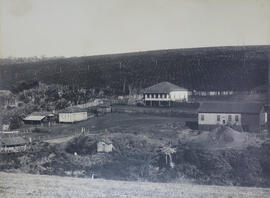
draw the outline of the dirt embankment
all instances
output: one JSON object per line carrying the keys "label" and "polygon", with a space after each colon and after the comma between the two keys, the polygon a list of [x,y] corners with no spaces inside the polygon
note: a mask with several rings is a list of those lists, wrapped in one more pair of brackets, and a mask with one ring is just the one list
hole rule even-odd
{"label": "dirt embankment", "polygon": [[[149,136],[141,134],[119,133],[106,133],[92,136],[82,135],[74,138],[64,143],[54,144],[45,143],[33,145],[33,151],[26,154],[1,154],[0,170],[9,171],[16,171],[30,173],[57,175],[65,175],[79,177],[90,177],[94,174],[98,178],[125,180],[138,180],[160,182],[180,182],[187,181],[202,184],[235,185],[244,186],[255,186],[270,187],[270,142],[260,142],[255,137],[226,128],[216,130],[211,133],[194,131],[183,129],[168,142],[168,138]],[[97,153],[97,142],[102,138],[106,138],[111,140],[114,147],[113,152],[109,153]],[[172,153],[173,169],[166,163],[165,156],[160,150],[165,146],[170,146],[176,148],[176,153]]]}

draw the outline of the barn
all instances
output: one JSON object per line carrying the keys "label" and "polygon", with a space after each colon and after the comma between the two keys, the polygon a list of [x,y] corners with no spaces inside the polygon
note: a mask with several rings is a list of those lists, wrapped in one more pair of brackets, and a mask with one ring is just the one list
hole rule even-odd
{"label": "barn", "polygon": [[31,125],[39,124],[41,125],[45,123],[52,123],[56,121],[56,115],[53,113],[45,111],[40,111],[42,112],[34,112],[29,115],[23,119],[24,123],[27,124],[33,124]]}
{"label": "barn", "polygon": [[143,90],[143,99],[145,104],[151,106],[170,106],[172,102],[187,102],[188,100],[188,90],[184,88],[178,86],[169,82],[161,82],[157,84],[149,87],[148,87]]}
{"label": "barn", "polygon": [[223,125],[241,127],[244,131],[251,132],[260,132],[263,125],[266,124],[265,115],[265,109],[263,104],[257,103],[243,103],[221,102],[214,102],[210,103],[202,103],[198,111],[198,126],[200,130],[210,130],[218,126]]}
{"label": "barn", "polygon": [[19,136],[15,137],[11,137],[1,138],[0,143],[1,143],[1,147],[11,147],[24,146],[29,143],[27,140]]}
{"label": "barn", "polygon": [[26,117],[23,119],[23,120],[25,124],[40,125],[45,122],[47,122],[46,116],[34,115],[30,115]]}
{"label": "barn", "polygon": [[87,110],[81,108],[75,107],[70,107],[65,109],[64,109],[59,112],[59,123],[72,123],[81,121],[86,120],[88,119]]}

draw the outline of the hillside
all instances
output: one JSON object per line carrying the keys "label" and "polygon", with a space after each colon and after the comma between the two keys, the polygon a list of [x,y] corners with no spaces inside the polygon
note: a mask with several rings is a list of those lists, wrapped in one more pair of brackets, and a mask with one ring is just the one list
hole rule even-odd
{"label": "hillside", "polygon": [[239,197],[252,198],[268,198],[270,195],[270,189],[255,188],[235,187],[208,186],[202,185],[195,185],[183,183],[179,184],[169,183],[130,182],[116,181],[95,179],[95,180],[80,178],[63,177],[55,176],[35,175],[15,173],[8,173],[0,172],[0,197],[51,197],[49,198],[57,197],[115,197],[153,197],[158,198],[165,197],[202,198],[214,197],[225,198],[233,197],[235,198]]}
{"label": "hillside", "polygon": [[205,48],[183,49],[166,50],[119,54],[82,57],[64,58],[36,61],[38,62],[19,63],[6,61],[0,64],[0,88],[9,88],[17,82],[24,80],[36,79],[48,84],[52,83],[91,88],[98,88],[107,89],[113,94],[119,94],[128,93],[129,89],[140,89],[161,81],[168,81],[192,90],[248,90],[261,85],[267,84],[268,64],[268,57],[270,46],[248,46],[246,47],[227,47]]}
{"label": "hillside", "polygon": [[[90,177],[94,173],[97,178],[115,180],[161,182],[180,182],[184,180],[195,184],[237,186],[270,187],[270,143],[255,134],[245,133],[240,133],[227,127],[214,130],[210,133],[192,130],[185,127],[184,120],[178,117],[145,115],[137,114],[112,113],[105,116],[91,119],[72,125],[57,125],[48,129],[41,136],[45,135],[50,139],[54,136],[61,139],[39,142],[33,142],[28,152],[16,153],[0,153],[0,171],[4,171],[66,176]],[[97,152],[97,142],[103,138],[112,141],[114,149],[109,153]],[[176,150],[172,155],[173,169],[166,161],[166,157],[162,150],[170,145]],[[74,135],[74,131],[80,131],[83,126],[87,133]],[[36,137],[37,133],[33,133],[31,137]],[[73,138],[62,138],[70,135]]]}

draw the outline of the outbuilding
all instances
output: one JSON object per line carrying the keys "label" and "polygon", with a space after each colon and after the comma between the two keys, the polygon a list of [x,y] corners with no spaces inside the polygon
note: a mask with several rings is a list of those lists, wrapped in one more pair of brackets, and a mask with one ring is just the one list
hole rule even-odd
{"label": "outbuilding", "polygon": [[233,126],[237,126],[242,127],[243,130],[249,132],[260,132],[263,125],[266,124],[265,113],[265,109],[263,104],[257,103],[245,103],[221,102],[214,102],[210,103],[202,103],[198,111],[198,126],[200,130],[210,130],[218,126],[222,125]]}
{"label": "outbuilding", "polygon": [[112,107],[109,105],[101,105],[97,106],[97,112],[100,113],[108,113],[112,112]]}
{"label": "outbuilding", "polygon": [[19,136],[15,137],[9,137],[1,138],[0,143],[1,141],[1,147],[13,147],[24,146],[29,143],[27,140]]}
{"label": "outbuilding", "polygon": [[23,119],[24,123],[27,124],[41,124],[39,125],[46,123],[50,123],[50,124],[54,122],[56,122],[56,115],[53,113],[45,111],[40,111],[42,112],[34,112],[29,115]]}
{"label": "outbuilding", "polygon": [[97,147],[97,152],[105,152],[109,153],[107,152],[112,152],[113,148],[113,146],[112,141],[106,138],[107,139],[103,139],[99,141],[98,140]]}
{"label": "outbuilding", "polygon": [[87,110],[81,108],[75,107],[70,107],[65,109],[64,109],[59,112],[59,123],[72,123],[81,121],[86,120],[88,119]]}
{"label": "outbuilding", "polygon": [[188,90],[184,88],[178,86],[169,82],[161,82],[157,84],[149,87],[148,87],[143,90],[143,99],[145,104],[151,106],[170,106],[172,101],[173,102],[187,102],[188,100]]}
{"label": "outbuilding", "polygon": [[25,118],[23,120],[25,124],[29,124],[36,125],[40,124],[40,125],[44,122],[46,122],[46,116],[34,115],[30,115]]}

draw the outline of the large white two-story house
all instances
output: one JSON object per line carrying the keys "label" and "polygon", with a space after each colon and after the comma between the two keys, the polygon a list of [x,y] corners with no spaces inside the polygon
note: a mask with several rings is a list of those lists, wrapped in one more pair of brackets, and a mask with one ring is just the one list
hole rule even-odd
{"label": "large white two-story house", "polygon": [[184,88],[180,87],[169,82],[161,82],[159,83],[154,85],[146,88],[143,90],[143,99],[146,105],[153,106],[170,106],[172,101],[173,102],[187,102],[188,100],[188,90]]}

